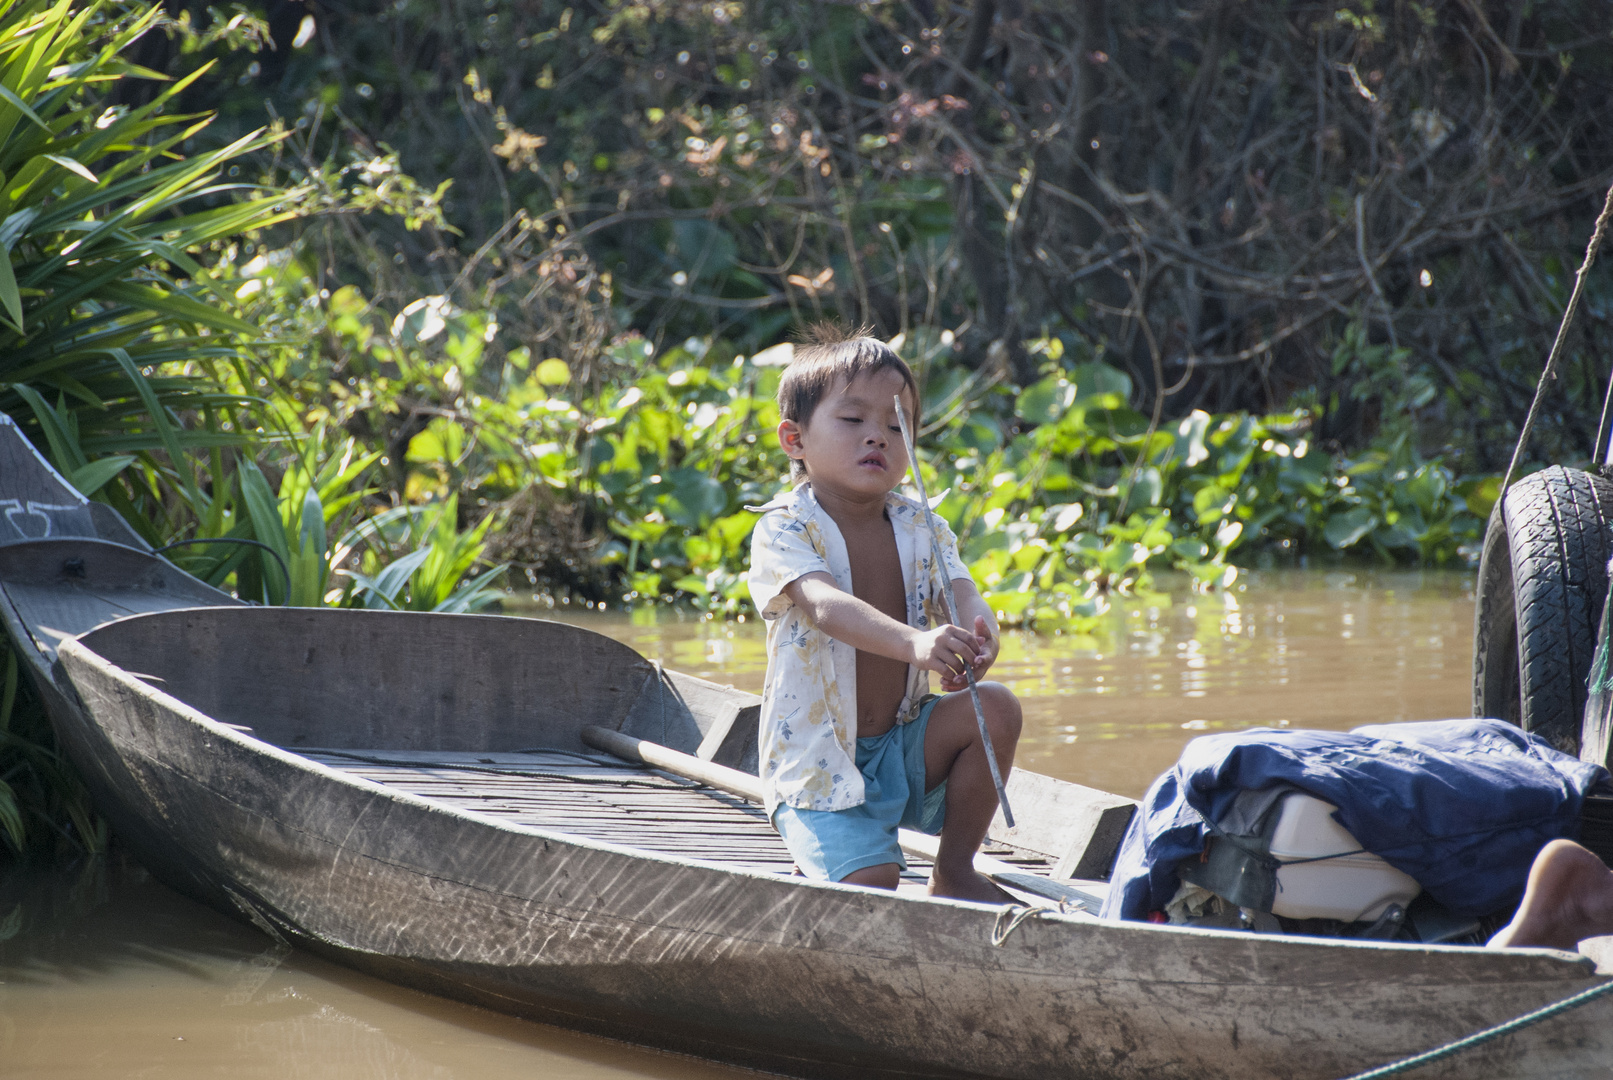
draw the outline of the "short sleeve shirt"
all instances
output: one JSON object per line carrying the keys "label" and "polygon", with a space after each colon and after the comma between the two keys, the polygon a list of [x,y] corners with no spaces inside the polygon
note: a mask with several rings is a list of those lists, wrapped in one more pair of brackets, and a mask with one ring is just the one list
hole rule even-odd
{"label": "short sleeve shirt", "polygon": [[[808,482],[766,504],[753,534],[749,585],[755,606],[767,623],[767,665],[760,718],[759,770],[769,816],[781,802],[801,809],[837,811],[864,803],[863,781],[855,765],[856,717],[856,649],[823,633],[783,591],[785,586],[811,573],[828,573],[843,591],[853,591],[849,559],[839,528],[813,495]],[[892,491],[885,502],[901,560],[908,625],[924,630],[944,622],[946,609],[923,506],[918,501]],[[897,723],[911,722],[929,688],[929,672],[910,665]],[[946,578],[967,579],[971,576],[958,557],[956,539],[946,524],[937,517]]]}

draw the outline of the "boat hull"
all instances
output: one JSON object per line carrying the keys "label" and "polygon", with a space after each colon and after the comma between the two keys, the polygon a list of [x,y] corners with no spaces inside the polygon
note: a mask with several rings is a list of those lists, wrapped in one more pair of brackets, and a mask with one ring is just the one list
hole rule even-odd
{"label": "boat hull", "polygon": [[[803,1077],[921,1076],[1135,1080],[1338,1077],[1435,1046],[1594,986],[1590,962],[1564,953],[1367,944],[1168,928],[895,895],[665,857],[458,811],[344,774],[235,730],[96,652],[100,631],[59,651],[80,707],[67,711],[73,755],[95,772],[99,806],[163,880],[285,938],[392,981],[566,1027]],[[1423,1076],[1567,1078],[1600,1075],[1613,1057],[1613,1007],[1605,999],[1417,1074]],[[272,708],[317,710],[338,685],[291,674]],[[293,628],[280,615],[273,649],[319,648],[326,615],[352,640],[356,613],[307,613],[307,642],[279,640]],[[205,641],[212,614],[183,612],[137,619],[190,619],[180,640]],[[457,634],[453,620],[433,624],[448,657],[476,655]],[[340,664],[362,680],[366,662],[393,670],[393,660],[350,648]],[[635,703],[622,699],[592,718],[619,727]],[[404,700],[424,699],[434,688],[423,681],[390,688]],[[624,662],[615,679],[626,688],[641,671]],[[503,634],[514,644],[534,625],[514,622]],[[184,682],[177,667],[141,672]],[[238,611],[219,618],[241,620],[274,613]]]}

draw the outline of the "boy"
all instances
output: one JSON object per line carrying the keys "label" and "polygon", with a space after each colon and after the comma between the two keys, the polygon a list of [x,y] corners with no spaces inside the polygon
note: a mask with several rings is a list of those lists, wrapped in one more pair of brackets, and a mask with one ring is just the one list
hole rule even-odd
{"label": "boy", "polygon": [[[929,883],[930,894],[990,902],[1011,899],[973,868],[973,859],[998,805],[965,681],[965,663],[982,677],[999,653],[996,621],[957,556],[955,536],[938,520],[946,565],[935,567],[923,506],[895,490],[909,467],[893,400],[898,393],[917,431],[917,387],[910,369],[890,348],[870,336],[818,331],[814,343],[798,349],[779,386],[779,438],[797,487],[767,504],[753,535],[749,584],[757,609],[768,622],[768,662],[760,724],[760,772],[769,816],[804,874],[820,879],[893,889],[906,865],[897,842],[898,825],[940,834],[939,852]],[[999,683],[981,683],[978,689],[1003,777],[1011,767],[1021,723],[1020,705]],[[953,580],[959,617],[974,632],[946,624],[942,573]],[[944,697],[928,695],[929,671],[941,673]]]}

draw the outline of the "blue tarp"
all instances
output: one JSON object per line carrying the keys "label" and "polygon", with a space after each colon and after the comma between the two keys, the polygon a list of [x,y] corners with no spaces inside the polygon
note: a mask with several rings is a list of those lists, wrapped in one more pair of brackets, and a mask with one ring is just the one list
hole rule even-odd
{"label": "blue tarp", "polygon": [[1606,769],[1571,758],[1514,726],[1497,720],[1475,719],[1365,726],[1350,732],[1260,729],[1197,738],[1186,747],[1177,764],[1153,783],[1117,854],[1104,917],[1138,919],[1163,908],[1178,890],[1177,863],[1202,852],[1210,830],[1205,818],[1217,822],[1239,792],[1285,782],[1338,807],[1335,817],[1364,847],[1416,879],[1432,897],[1458,915],[1481,916],[1505,910],[1521,899],[1527,872],[1540,847],[1554,838],[1578,838],[1583,795],[1610,778]]}

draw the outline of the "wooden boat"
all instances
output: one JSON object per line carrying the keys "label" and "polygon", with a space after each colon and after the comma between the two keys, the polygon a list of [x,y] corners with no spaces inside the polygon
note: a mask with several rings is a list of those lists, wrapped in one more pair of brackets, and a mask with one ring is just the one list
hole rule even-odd
{"label": "wooden boat", "polygon": [[[1592,959],[1564,952],[1356,942],[1102,921],[1082,910],[1095,863],[1112,855],[1125,800],[1018,772],[1020,831],[993,830],[991,851],[1039,895],[1064,898],[1062,906],[983,905],[802,880],[759,809],[721,779],[754,772],[755,697],[662,669],[621,644],[569,625],[495,617],[244,606],[177,571],[70,489],[0,416],[0,615],[48,697],[60,737],[117,833],[160,880],[279,937],[383,978],[532,1019],[691,1054],[805,1077],[1178,1078],[1333,1078],[1416,1053],[1600,984]],[[1605,998],[1416,1075],[1555,1078],[1601,1075],[1613,1057],[1613,999]],[[583,737],[593,727],[595,744],[638,738],[705,763],[719,787],[597,752]]]}

